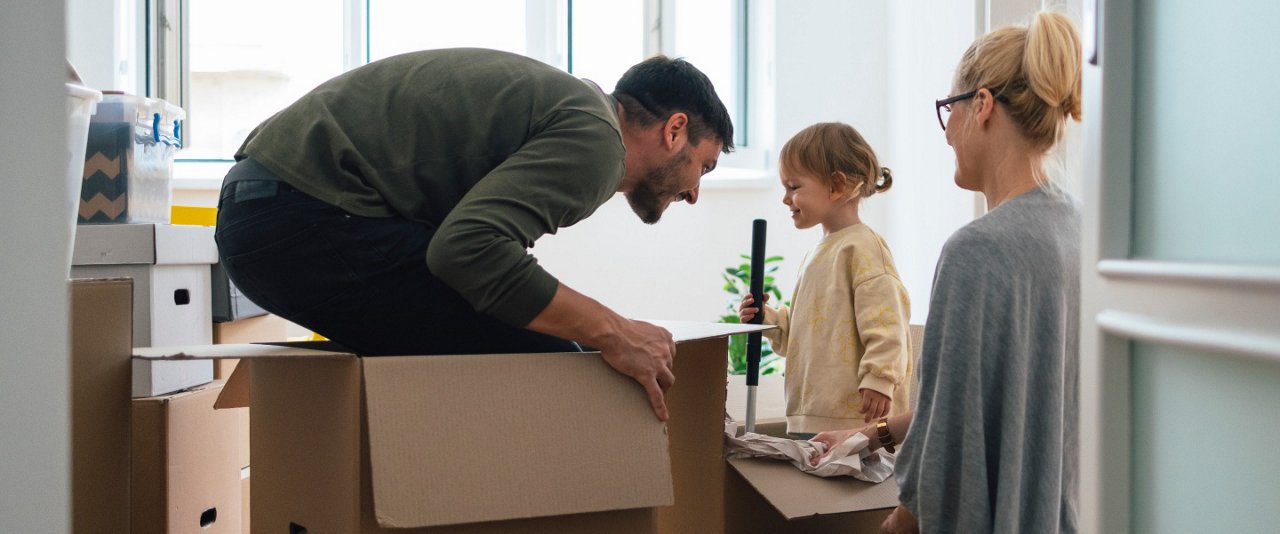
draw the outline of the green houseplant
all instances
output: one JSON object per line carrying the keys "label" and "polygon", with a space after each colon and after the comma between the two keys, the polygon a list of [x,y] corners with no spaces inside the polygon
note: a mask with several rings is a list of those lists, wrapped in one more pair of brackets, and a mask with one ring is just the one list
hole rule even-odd
{"label": "green houseplant", "polygon": [[[750,256],[741,254],[742,264],[727,267],[721,275],[724,280],[723,288],[730,296],[726,307],[727,311],[719,320],[723,323],[741,323],[737,310],[743,294],[749,293],[751,273]],[[730,336],[728,352],[728,372],[732,375],[745,375],[747,368],[746,353],[748,335]],[[768,295],[772,295],[771,302],[776,303],[782,300],[781,292],[774,283],[775,279],[772,273],[776,272],[783,257],[779,256],[771,256],[765,259],[765,271],[763,292]],[[760,374],[764,375],[783,372],[783,360],[771,350],[767,339],[763,339],[761,350]]]}

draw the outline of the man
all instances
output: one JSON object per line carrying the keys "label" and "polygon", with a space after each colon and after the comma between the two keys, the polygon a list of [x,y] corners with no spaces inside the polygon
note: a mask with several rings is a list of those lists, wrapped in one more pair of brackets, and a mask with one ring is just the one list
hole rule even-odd
{"label": "man", "polygon": [[669,332],[652,324],[630,320],[566,286],[542,269],[527,252],[537,238],[582,220],[620,191],[643,222],[655,223],[672,202],[696,203],[701,176],[715,167],[720,153],[732,151],[733,125],[707,77],[687,62],[656,56],[629,69],[609,96],[592,84],[526,57],[491,50],[454,49],[411,53],[374,62],[326,82],[260,125],[243,144],[223,185],[216,238],[227,275],[247,297],[268,310],[366,355],[578,351],[577,341],[598,349],[608,365],[642,384],[659,419],[668,419],[663,392],[673,384],[674,343]]}

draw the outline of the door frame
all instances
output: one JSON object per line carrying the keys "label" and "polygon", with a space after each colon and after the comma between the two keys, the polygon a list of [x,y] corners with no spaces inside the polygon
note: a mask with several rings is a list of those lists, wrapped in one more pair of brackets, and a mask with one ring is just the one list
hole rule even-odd
{"label": "door frame", "polygon": [[1086,65],[1083,77],[1085,96],[1085,169],[1083,213],[1080,398],[1080,519],[1083,532],[1126,532],[1131,530],[1131,347],[1135,341],[1217,354],[1225,358],[1247,358],[1280,364],[1280,267],[1160,261],[1132,258],[1132,232],[1134,123],[1135,0],[1097,0],[1095,35],[1082,36],[1086,40],[1097,38],[1098,66]]}

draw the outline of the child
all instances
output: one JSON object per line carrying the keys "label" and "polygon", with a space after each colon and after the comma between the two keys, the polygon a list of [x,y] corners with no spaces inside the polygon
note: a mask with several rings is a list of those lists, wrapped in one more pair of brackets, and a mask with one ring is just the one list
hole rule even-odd
{"label": "child", "polygon": [[[844,123],[819,123],[802,130],[785,144],[778,158],[784,192],[783,203],[790,208],[795,227],[803,229],[821,225],[825,236],[806,257],[790,308],[764,306],[764,323],[779,327],[764,333],[777,353],[786,357],[785,378],[788,434],[805,439],[820,431],[848,428],[907,410],[910,379],[909,299],[884,240],[858,218],[861,199],[889,189],[893,179],[889,169],[880,167],[872,149],[854,128]],[[748,293],[739,305],[740,317],[745,324],[759,311]]]}

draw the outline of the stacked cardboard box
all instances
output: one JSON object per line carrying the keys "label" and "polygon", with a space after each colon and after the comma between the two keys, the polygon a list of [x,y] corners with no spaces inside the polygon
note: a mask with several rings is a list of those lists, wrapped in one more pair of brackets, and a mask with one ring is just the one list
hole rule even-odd
{"label": "stacked cardboard box", "polygon": [[162,397],[131,399],[134,279],[79,279],[71,281],[72,381],[72,491],[73,531],[81,532],[241,532],[241,457],[236,412],[213,410],[213,401],[221,390],[221,382]]}
{"label": "stacked cardboard box", "polygon": [[[155,224],[113,224],[109,225],[82,225],[77,229],[71,269],[72,277],[93,278],[110,278],[125,277],[133,279],[133,341],[141,346],[207,344],[211,342],[210,265],[218,260],[212,228]],[[155,396],[206,383],[213,379],[213,366],[207,361],[149,362],[134,360],[132,395],[136,397]]]}
{"label": "stacked cardboard box", "polygon": [[214,403],[224,385],[219,381],[176,393],[155,397],[132,399],[132,462],[130,472],[130,531],[136,534],[180,532],[237,533],[242,531],[241,461],[238,449],[238,424],[241,420],[235,411],[215,410]]}

